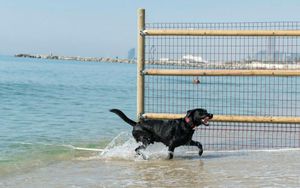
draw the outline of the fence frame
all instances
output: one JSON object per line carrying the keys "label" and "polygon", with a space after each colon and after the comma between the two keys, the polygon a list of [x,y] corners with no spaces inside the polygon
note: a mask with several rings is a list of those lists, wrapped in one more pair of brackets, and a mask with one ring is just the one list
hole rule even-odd
{"label": "fence frame", "polygon": [[138,43],[137,48],[138,46],[137,55],[137,119],[141,119],[144,112],[144,77],[143,73],[145,62],[145,37],[142,33],[142,32],[145,28],[145,9],[139,9],[138,12]]}
{"label": "fence frame", "polygon": [[184,70],[164,69],[150,69],[142,71],[144,75],[150,75],[155,76],[153,75],[160,76],[300,76],[300,71],[296,70]]}
{"label": "fence frame", "polygon": [[142,34],[150,36],[300,36],[300,31],[298,30],[193,30],[191,29],[187,30],[179,29],[181,30],[174,29],[170,30],[170,29],[166,30],[146,30],[142,31]]}
{"label": "fence frame", "polygon": [[[138,32],[137,77],[137,119],[139,120],[143,118],[150,119],[176,119],[184,117],[184,114],[147,113],[144,113],[144,77],[149,75],[156,76],[300,76],[300,70],[170,70],[166,69],[162,70],[158,69],[153,69],[145,70],[145,37],[148,36],[300,36],[300,30],[228,30],[194,30],[190,29],[186,30],[180,29],[165,30],[161,29],[153,30],[145,30],[145,9],[138,9]],[[273,116],[269,117],[263,116],[249,116],[227,115],[214,115],[212,121],[219,122],[238,122],[261,123],[300,123],[300,117],[295,117]]]}

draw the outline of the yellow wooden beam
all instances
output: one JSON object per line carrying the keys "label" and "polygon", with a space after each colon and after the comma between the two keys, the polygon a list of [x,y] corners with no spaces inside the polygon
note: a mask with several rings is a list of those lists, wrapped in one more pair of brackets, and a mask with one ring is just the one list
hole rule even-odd
{"label": "yellow wooden beam", "polygon": [[[249,116],[229,115],[214,115],[212,120],[210,121],[217,122],[229,122],[258,123],[276,123],[299,124],[300,122],[300,117],[292,117],[272,116]],[[175,114],[157,113],[145,113],[144,115],[143,113],[143,118],[150,119],[178,119],[182,118],[186,115],[184,114]]]}
{"label": "yellow wooden beam", "polygon": [[142,72],[146,75],[170,76],[300,76],[300,70],[187,70],[167,69],[149,69]]}
{"label": "yellow wooden beam", "polygon": [[159,29],[148,29],[143,31],[144,35],[155,36],[300,36],[300,30],[201,30],[195,29],[197,30],[191,29],[165,29],[167,30]]}

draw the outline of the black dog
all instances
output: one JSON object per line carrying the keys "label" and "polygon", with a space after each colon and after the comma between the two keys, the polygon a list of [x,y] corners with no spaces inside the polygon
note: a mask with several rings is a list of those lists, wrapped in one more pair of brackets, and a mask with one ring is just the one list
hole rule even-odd
{"label": "black dog", "polygon": [[187,111],[185,118],[170,120],[149,120],[143,119],[139,122],[136,122],[130,119],[121,111],[117,109],[111,109],[110,111],[116,114],[126,122],[134,127],[132,132],[133,136],[137,142],[142,142],[142,145],[141,145],[135,149],[136,153],[145,157],[140,151],[141,149],[145,149],[149,144],[153,144],[155,142],[161,142],[167,146],[168,146],[169,155],[168,158],[172,159],[175,148],[183,145],[196,146],[199,148],[199,155],[201,156],[203,152],[202,144],[199,142],[191,140],[194,133],[194,129],[198,126],[202,124],[208,126],[208,121],[214,116],[203,109],[195,109]]}

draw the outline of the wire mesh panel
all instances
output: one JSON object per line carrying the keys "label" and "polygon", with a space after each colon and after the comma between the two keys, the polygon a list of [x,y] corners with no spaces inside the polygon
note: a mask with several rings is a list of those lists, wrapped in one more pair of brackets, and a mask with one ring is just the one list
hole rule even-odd
{"label": "wire mesh panel", "polygon": [[[188,109],[199,108],[205,108],[211,113],[221,115],[232,115],[286,117],[300,117],[300,76],[294,76],[185,76],[147,75],[145,79],[145,92],[144,96],[145,106],[145,113],[185,113]],[[183,36],[179,36],[145,36],[145,69],[180,70],[291,70],[300,71],[300,36]],[[218,150],[237,149],[250,149],[300,147],[300,124],[245,123],[221,122],[213,122],[210,127],[202,127],[198,129],[195,139],[201,141],[206,149]],[[249,23],[185,23],[181,24],[167,23],[147,23],[145,29],[154,29],[165,30],[169,29],[190,30],[224,30],[253,31],[257,30],[272,31],[280,30],[285,31],[300,30],[300,22],[253,22]]]}
{"label": "wire mesh panel", "polygon": [[[197,68],[242,69],[285,69],[300,68],[296,63],[300,61],[299,46],[299,37],[293,36],[206,36],[148,36],[146,40],[146,63],[150,64],[146,68],[159,68],[188,69]],[[252,22],[250,23],[204,23],[194,24],[190,23],[184,24],[161,24],[157,23],[151,24],[146,24],[146,29],[176,29],[195,30],[200,29],[223,30],[254,30],[300,30],[300,22]],[[152,64],[158,64],[158,67]]]}
{"label": "wire mesh panel", "polygon": [[194,139],[203,143],[204,150],[243,150],[266,149],[273,149],[296,148],[300,148],[300,126],[296,124],[278,124],[256,123],[235,123],[213,122],[210,127],[200,127],[197,132],[197,134]]}

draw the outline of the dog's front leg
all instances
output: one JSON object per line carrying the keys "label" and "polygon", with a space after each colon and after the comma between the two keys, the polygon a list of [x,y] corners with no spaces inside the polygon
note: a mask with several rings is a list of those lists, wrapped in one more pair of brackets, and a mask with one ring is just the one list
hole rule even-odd
{"label": "dog's front leg", "polygon": [[200,142],[191,140],[189,145],[192,146],[197,146],[199,149],[199,153],[198,153],[200,157],[203,153],[203,148],[201,143]]}
{"label": "dog's front leg", "polygon": [[170,145],[168,149],[168,153],[169,151],[168,155],[168,159],[172,159],[174,154],[175,147],[172,145]]}

